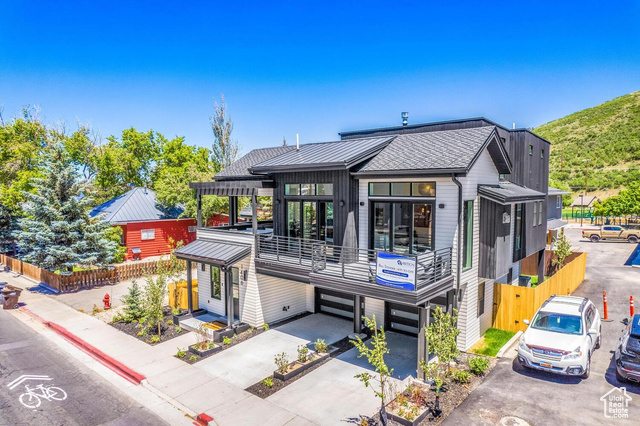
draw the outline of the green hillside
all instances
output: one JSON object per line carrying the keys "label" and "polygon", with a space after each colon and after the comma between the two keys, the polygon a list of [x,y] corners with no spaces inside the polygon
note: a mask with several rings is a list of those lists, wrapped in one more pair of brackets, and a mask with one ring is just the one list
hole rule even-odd
{"label": "green hillside", "polygon": [[[534,132],[552,142],[550,164],[552,185],[568,187],[577,192],[585,189],[585,165],[589,166],[588,177],[589,192],[603,195],[627,186],[629,182],[640,181],[640,90],[614,99],[592,108],[583,110],[535,128]],[[582,159],[591,159],[587,163]]]}

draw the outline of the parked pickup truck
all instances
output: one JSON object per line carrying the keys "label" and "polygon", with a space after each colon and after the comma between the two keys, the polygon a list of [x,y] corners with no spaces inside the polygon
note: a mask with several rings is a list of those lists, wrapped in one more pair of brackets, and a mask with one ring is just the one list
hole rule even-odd
{"label": "parked pickup truck", "polygon": [[626,240],[630,243],[636,244],[640,239],[640,229],[636,228],[629,228],[617,225],[606,225],[595,228],[582,230],[582,234],[583,238],[587,238],[592,242],[597,242],[601,240]]}

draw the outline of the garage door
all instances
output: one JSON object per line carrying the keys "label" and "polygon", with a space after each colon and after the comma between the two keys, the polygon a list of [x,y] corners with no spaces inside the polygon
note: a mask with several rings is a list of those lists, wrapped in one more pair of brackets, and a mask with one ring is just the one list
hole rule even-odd
{"label": "garage door", "polygon": [[386,302],[385,307],[385,330],[389,331],[393,331],[414,336],[417,336],[419,329],[419,316],[417,307],[412,306]]}
{"label": "garage door", "polygon": [[[322,313],[336,316],[351,320],[353,320],[354,314],[354,294],[346,293],[316,287],[316,295],[315,299],[316,313]],[[364,297],[361,300],[361,306],[362,314],[364,317]]]}

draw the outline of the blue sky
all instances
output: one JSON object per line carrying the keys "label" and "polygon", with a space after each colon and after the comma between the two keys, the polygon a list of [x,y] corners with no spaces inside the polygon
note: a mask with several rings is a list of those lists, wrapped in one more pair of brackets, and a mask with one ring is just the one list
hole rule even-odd
{"label": "blue sky", "polygon": [[336,140],[340,131],[400,124],[400,111],[409,111],[411,123],[482,115],[508,126],[531,127],[640,89],[640,2],[561,2],[404,2],[280,2],[274,5],[246,2],[74,2],[0,1],[0,104],[4,105],[4,119],[17,115],[23,105],[38,105],[45,122],[88,123],[105,138],[133,125],[140,130],[154,129],[170,137],[183,134],[191,144],[210,146],[212,139],[208,118],[212,114],[214,101],[224,92],[235,127],[234,134],[244,152],[256,147],[279,145],[285,135],[290,145],[298,132],[302,142]]}

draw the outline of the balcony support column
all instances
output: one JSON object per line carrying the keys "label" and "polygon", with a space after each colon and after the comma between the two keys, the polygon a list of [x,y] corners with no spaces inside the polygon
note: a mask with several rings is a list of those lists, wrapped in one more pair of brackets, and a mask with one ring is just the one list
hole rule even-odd
{"label": "balcony support column", "polygon": [[233,286],[232,281],[232,273],[231,268],[224,268],[225,286],[225,291],[227,318],[227,324],[229,328],[233,327],[235,313],[234,312]]}
{"label": "balcony support column", "polygon": [[197,194],[197,227],[202,227],[202,196],[201,194]]}
{"label": "balcony support column", "polygon": [[362,296],[358,295],[354,295],[354,317],[353,321],[354,329],[354,333],[358,334],[362,332],[362,311],[361,306]]}
{"label": "balcony support column", "polygon": [[430,303],[427,303],[426,307],[419,307],[419,325],[418,342],[417,365],[417,379],[424,381],[425,379],[425,374],[420,365],[421,359],[428,363],[429,356],[428,343],[426,339],[425,332],[426,328],[428,328],[430,321]]}

